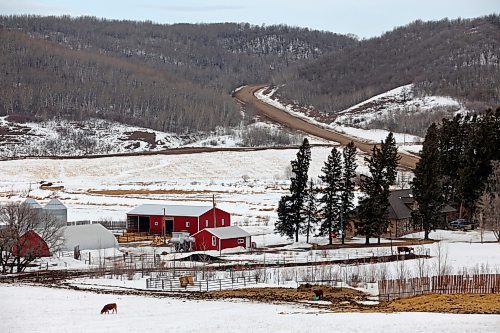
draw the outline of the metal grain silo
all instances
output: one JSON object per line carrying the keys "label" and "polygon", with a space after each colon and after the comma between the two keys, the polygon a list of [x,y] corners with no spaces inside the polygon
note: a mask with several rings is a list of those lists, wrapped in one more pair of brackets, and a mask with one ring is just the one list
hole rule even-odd
{"label": "metal grain silo", "polygon": [[62,202],[57,199],[51,199],[46,205],[43,209],[46,212],[54,216],[61,224],[62,225],[66,226],[67,222],[67,208]]}
{"label": "metal grain silo", "polygon": [[37,201],[32,198],[28,198],[22,203],[26,205],[27,205],[31,208],[35,210],[39,213],[41,213],[42,209],[42,207]]}

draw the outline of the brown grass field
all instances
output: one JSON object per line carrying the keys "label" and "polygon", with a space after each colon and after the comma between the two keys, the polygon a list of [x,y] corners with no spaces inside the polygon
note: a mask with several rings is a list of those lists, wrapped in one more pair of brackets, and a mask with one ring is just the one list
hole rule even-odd
{"label": "brown grass field", "polygon": [[[377,305],[365,305],[358,302],[368,300],[367,295],[360,291],[347,288],[334,288],[327,286],[314,286],[324,290],[324,300],[332,303],[328,305],[320,302],[315,306],[337,312],[430,312],[464,314],[500,314],[500,294],[456,294],[452,295],[438,294],[431,294],[396,300],[389,302],[383,302]],[[309,301],[314,305],[313,292],[307,289],[279,288],[250,288],[200,293],[195,296],[196,298],[211,299],[248,299],[266,303],[273,302],[300,302]]]}

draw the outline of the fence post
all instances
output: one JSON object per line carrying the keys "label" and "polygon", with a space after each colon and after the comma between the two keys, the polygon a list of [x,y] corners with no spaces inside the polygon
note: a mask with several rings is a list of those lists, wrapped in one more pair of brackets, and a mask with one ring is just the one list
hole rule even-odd
{"label": "fence post", "polygon": [[[222,289],[221,285],[221,281],[219,278],[219,288],[220,292]],[[208,279],[207,281],[207,286],[208,284]]]}

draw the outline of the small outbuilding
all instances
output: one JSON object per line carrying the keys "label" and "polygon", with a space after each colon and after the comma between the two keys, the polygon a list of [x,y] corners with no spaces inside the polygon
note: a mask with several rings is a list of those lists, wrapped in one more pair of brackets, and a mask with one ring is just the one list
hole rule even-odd
{"label": "small outbuilding", "polygon": [[118,243],[115,236],[107,229],[100,224],[96,223],[96,224],[69,226],[62,228],[62,250],[69,251],[73,251],[77,247],[81,250],[96,250],[110,248],[118,248]]}
{"label": "small outbuilding", "polygon": [[51,255],[50,250],[47,244],[41,236],[33,230],[29,230],[19,238],[18,244],[12,248],[12,255],[17,256],[34,258],[45,257],[50,257]]}
{"label": "small outbuilding", "polygon": [[127,213],[127,232],[145,232],[157,235],[169,235],[173,232],[185,231],[192,235],[205,228],[216,228],[230,226],[230,214],[220,209],[209,206],[171,205],[144,204],[133,209]]}
{"label": "small outbuilding", "polygon": [[210,228],[206,228],[194,234],[193,237],[195,239],[194,250],[198,251],[213,250],[221,251],[228,248],[241,247],[248,248],[251,244],[251,235],[240,227],[234,226],[227,226],[229,227]]}

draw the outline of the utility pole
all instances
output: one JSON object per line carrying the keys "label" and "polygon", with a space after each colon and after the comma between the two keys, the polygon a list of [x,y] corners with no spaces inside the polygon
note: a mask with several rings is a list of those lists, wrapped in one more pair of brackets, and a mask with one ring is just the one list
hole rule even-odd
{"label": "utility pole", "polygon": [[215,212],[216,207],[215,200],[215,194],[213,194],[212,202],[213,204],[213,213],[214,229],[216,226],[216,210]]}

